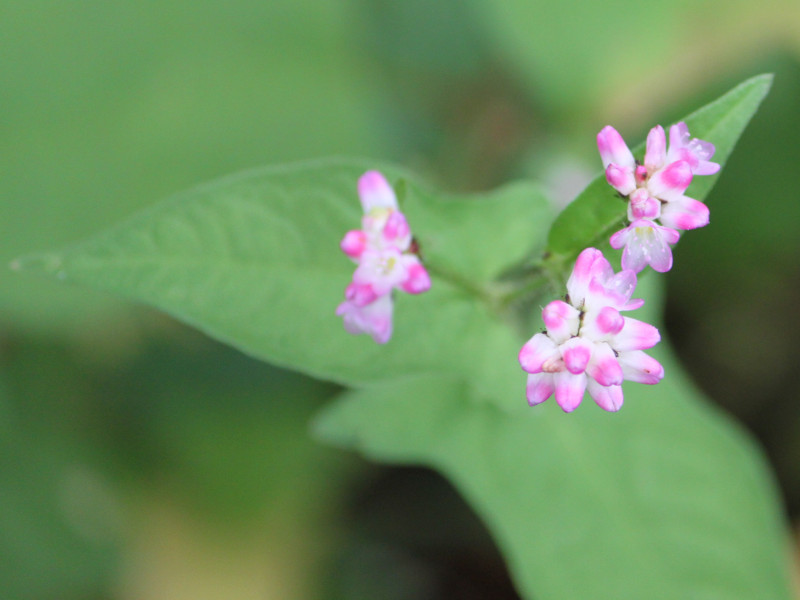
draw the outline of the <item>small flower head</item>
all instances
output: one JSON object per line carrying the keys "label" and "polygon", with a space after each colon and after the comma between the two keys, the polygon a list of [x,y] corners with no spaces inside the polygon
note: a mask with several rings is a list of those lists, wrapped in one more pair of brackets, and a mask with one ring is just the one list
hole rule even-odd
{"label": "small flower head", "polygon": [[400,289],[412,294],[419,294],[430,288],[431,283],[429,275],[417,256],[411,251],[412,237],[408,222],[398,206],[394,192],[382,174],[376,171],[369,171],[359,179],[358,190],[364,213],[362,220],[362,229],[347,232],[340,244],[342,251],[357,263],[352,282],[346,289],[346,299],[337,309],[336,314],[343,317],[346,330],[354,334],[365,333],[371,335],[377,343],[385,343],[390,339],[392,331],[393,289]]}
{"label": "small flower head", "polygon": [[715,151],[713,144],[696,138],[691,138],[686,124],[682,122],[670,127],[669,148],[664,130],[661,126],[654,127],[648,134],[643,164],[638,163],[620,135],[613,127],[607,126],[597,135],[598,146],[608,183],[620,194],[629,198],[628,215],[630,225],[612,236],[611,245],[615,248],[625,248],[622,261],[623,268],[639,272],[649,264],[656,270],[663,272],[672,268],[672,254],[669,245],[678,241],[678,230],[694,229],[708,224],[708,209],[705,204],[684,195],[694,176],[715,174],[721,166],[710,161]]}
{"label": "small flower head", "polygon": [[569,413],[580,405],[586,390],[602,409],[616,412],[623,404],[622,382],[626,379],[649,384],[657,383],[663,376],[662,365],[641,351],[652,347],[661,339],[658,330],[649,324],[624,316],[619,312],[639,308],[644,301],[630,299],[637,283],[634,271],[623,270],[616,274],[598,249],[588,248],[580,254],[567,284],[567,301],[553,301],[542,310],[546,331],[535,335],[521,348],[519,355],[520,366],[529,374],[525,393],[530,405],[540,404],[554,394],[559,407]]}

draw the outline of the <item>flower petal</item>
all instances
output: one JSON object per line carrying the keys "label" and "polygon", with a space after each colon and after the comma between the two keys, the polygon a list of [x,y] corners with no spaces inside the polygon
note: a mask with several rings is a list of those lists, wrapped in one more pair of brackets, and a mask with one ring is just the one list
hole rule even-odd
{"label": "flower petal", "polygon": [[579,255],[567,283],[569,301],[574,307],[579,308],[583,306],[589,285],[593,278],[598,277],[602,281],[613,275],[613,270],[601,251],[595,248],[586,248]]}
{"label": "flower petal", "polygon": [[666,144],[666,138],[664,130],[659,124],[649,131],[646,143],[646,153],[644,159],[644,165],[650,174],[661,168],[666,164],[666,155],[667,151]]}
{"label": "flower petal", "polygon": [[620,353],[618,359],[623,371],[625,380],[651,385],[658,383],[664,377],[664,370],[662,366],[659,362],[642,351],[636,349],[635,351],[623,352]]}
{"label": "flower petal", "polygon": [[528,342],[524,344],[519,353],[518,358],[520,364],[523,370],[534,375],[543,371],[545,362],[552,359],[560,356],[557,346],[549,336],[543,333],[536,333]]}
{"label": "flower petal", "polygon": [[388,342],[392,334],[392,320],[393,304],[391,296],[387,294],[364,306],[359,306],[348,300],[337,306],[336,314],[343,317],[345,330],[352,334],[360,334],[365,333],[371,335],[375,342],[382,344]]}
{"label": "flower petal", "polygon": [[532,406],[539,404],[547,400],[553,393],[555,389],[553,374],[548,373],[528,374],[526,386],[526,395],[529,405]]}
{"label": "flower petal", "polygon": [[663,205],[660,219],[663,225],[672,228],[683,230],[693,229],[705,226],[709,223],[709,209],[705,204],[697,200],[682,195],[668,202]]}
{"label": "flower petal", "polygon": [[431,282],[429,274],[416,255],[406,254],[399,259],[403,262],[406,273],[406,279],[400,285],[403,290],[412,294],[418,294],[427,291],[431,286]]}
{"label": "flower petal", "polygon": [[582,337],[573,337],[568,340],[559,346],[559,350],[563,359],[566,370],[573,374],[579,374],[584,372],[592,356],[593,344],[589,340]]}
{"label": "flower petal", "polygon": [[610,343],[616,352],[624,352],[634,350],[641,350],[651,348],[657,344],[660,340],[660,334],[657,328],[647,323],[628,317],[624,317],[625,324],[619,333],[615,335]]}
{"label": "flower petal", "polygon": [[687,161],[680,160],[668,164],[666,167],[656,172],[648,179],[647,188],[651,196],[659,199],[668,201],[682,195],[690,184],[693,177],[691,167]]}
{"label": "flower petal", "polygon": [[557,343],[561,343],[578,333],[580,313],[577,309],[563,301],[557,300],[549,303],[542,311],[542,315],[545,326],[551,338]]}
{"label": "flower petal", "polygon": [[409,247],[411,239],[410,229],[406,219],[402,212],[394,210],[388,216],[381,232],[384,243],[395,247],[400,251],[404,251]]}
{"label": "flower petal", "polygon": [[632,193],[636,188],[636,182],[633,170],[629,168],[624,168],[613,163],[608,165],[605,171],[607,182],[621,194],[626,196]]}
{"label": "flower petal", "polygon": [[587,383],[587,378],[585,374],[573,374],[565,370],[554,374],[553,378],[555,386],[555,399],[559,406],[566,412],[571,412],[581,404]]}
{"label": "flower petal", "polygon": [[690,135],[687,125],[682,121],[670,127],[670,145],[667,157],[667,162],[682,160],[689,162],[693,173],[699,175],[710,175],[719,171],[720,165],[709,160],[715,152],[715,148],[712,143],[696,138],[690,139]]}
{"label": "flower petal", "polygon": [[605,168],[612,163],[624,168],[630,168],[632,171],[635,167],[635,160],[632,154],[621,135],[611,126],[606,126],[597,134],[597,143],[599,152]]}
{"label": "flower petal", "polygon": [[616,385],[620,385],[623,380],[623,374],[613,349],[605,342],[595,343],[592,353],[592,356],[586,369],[586,374],[603,386]]}
{"label": "flower petal", "polygon": [[620,385],[610,386],[603,386],[591,379],[588,380],[587,390],[596,403],[604,410],[611,412],[616,412],[622,407],[624,399],[622,389]]}
{"label": "flower petal", "polygon": [[358,191],[364,212],[367,213],[376,208],[386,208],[396,210],[398,209],[395,193],[383,175],[377,171],[368,171],[361,176],[358,182]]}
{"label": "flower petal", "polygon": [[361,230],[351,230],[346,233],[340,244],[340,247],[344,253],[352,258],[356,259],[363,253],[367,246],[367,234]]}

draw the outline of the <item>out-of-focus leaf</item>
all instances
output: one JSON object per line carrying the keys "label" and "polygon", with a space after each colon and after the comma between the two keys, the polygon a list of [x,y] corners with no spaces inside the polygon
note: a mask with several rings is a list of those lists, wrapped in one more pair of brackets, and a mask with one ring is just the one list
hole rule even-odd
{"label": "out-of-focus leaf", "polygon": [[[553,260],[566,264],[571,262],[583,248],[594,246],[602,247],[615,229],[621,228],[626,212],[626,205],[606,181],[604,174],[600,174],[555,220],[548,236],[548,248]],[[772,80],[772,75],[760,75],[744,82],[721,97],[683,119],[687,124],[692,136],[712,142],[716,148],[713,160],[723,166],[739,137],[769,90]],[[686,194],[700,200],[704,198],[722,172],[715,175],[695,177]],[[641,159],[644,148],[643,142],[632,150]]]}
{"label": "out-of-focus leaf", "polygon": [[[715,598],[788,600],[791,596],[786,541],[775,491],[759,453],[745,435],[719,414],[708,409],[669,354],[661,352],[668,376],[656,387],[626,384],[626,404],[618,414],[603,413],[587,399],[576,413],[565,416],[552,401],[535,409],[512,412],[499,410],[495,404],[475,401],[469,384],[459,379],[433,375],[349,392],[319,416],[314,430],[330,443],[355,448],[380,461],[427,465],[442,472],[456,485],[488,525],[505,556],[522,597],[539,600],[598,598],[631,599]],[[524,377],[518,377],[520,404],[524,404]]]}
{"label": "out-of-focus leaf", "polygon": [[437,197],[394,168],[383,169],[398,186],[405,211],[434,279],[431,291],[418,296],[397,295],[394,339],[380,347],[365,336],[347,335],[335,310],[352,275],[353,265],[337,246],[345,231],[359,226],[361,209],[355,189],[359,175],[376,164],[363,161],[334,160],[257,170],[215,182],[177,196],[117,228],[64,252],[23,259],[20,267],[44,271],[59,278],[106,289],[154,305],[255,356],[328,379],[355,384],[429,370],[472,371],[493,348],[486,335],[495,319],[490,310],[492,300],[498,292],[489,280],[524,260],[532,251],[541,249],[551,213],[543,196],[533,186],[514,185],[483,196]]}
{"label": "out-of-focus leaf", "polygon": [[37,435],[20,427],[6,404],[5,389],[0,387],[0,413],[3,419],[0,425],[0,576],[3,597],[12,600],[53,597],[90,597],[105,589],[113,569],[115,538],[119,515],[115,498],[101,477],[86,461],[81,450],[64,438]]}
{"label": "out-of-focus leaf", "polygon": [[[149,5],[87,0],[60,5],[35,0],[4,2],[0,24],[0,73],[3,83],[3,109],[0,113],[0,153],[3,157],[0,191],[0,263],[4,266],[15,256],[75,241],[128,215],[158,198],[196,182],[255,165],[340,153],[377,154],[386,143],[374,120],[383,100],[377,80],[368,73],[353,41],[361,27],[352,5],[331,0],[312,2],[235,0],[222,4],[208,0],[177,0]],[[65,333],[102,332],[104,323],[121,320],[127,313],[120,301],[84,290],[59,290],[52,282],[16,279],[4,268],[0,270],[0,324],[19,329]]]}

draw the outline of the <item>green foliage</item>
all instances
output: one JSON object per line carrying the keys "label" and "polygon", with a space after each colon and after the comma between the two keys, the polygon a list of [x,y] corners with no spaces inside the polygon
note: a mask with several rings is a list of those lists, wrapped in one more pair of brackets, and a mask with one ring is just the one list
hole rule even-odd
{"label": "green foliage", "polygon": [[[422,464],[443,472],[459,489],[487,523],[502,548],[522,596],[539,600],[576,598],[655,599],[691,598],[786,599],[791,597],[786,569],[785,538],[771,483],[765,476],[763,462],[747,438],[724,417],[708,409],[664,348],[660,356],[668,375],[658,386],[625,385],[626,405],[614,416],[587,404],[567,418],[553,402],[514,414],[475,400],[467,380],[434,376],[415,378],[347,393],[319,416],[314,429],[320,437],[338,445],[353,447],[380,461]],[[525,378],[517,377],[517,396],[521,397]],[[646,294],[651,303],[657,289]]]}
{"label": "green foliage", "polygon": [[[444,196],[395,168],[364,161],[328,160],[251,171],[196,188],[156,206],[127,223],[65,251],[21,259],[17,267],[104,289],[151,304],[256,357],[358,388],[345,394],[316,424],[319,435],[383,460],[424,464],[439,469],[459,487],[494,533],[526,598],[788,598],[781,525],[774,494],[758,456],[744,436],[706,408],[667,351],[659,355],[669,374],[657,387],[626,386],[627,406],[618,415],[608,415],[590,404],[566,418],[552,402],[531,411],[524,404],[524,375],[514,361],[524,336],[512,329],[519,307],[508,302],[519,290],[507,275],[525,273],[527,286],[561,274],[578,250],[595,243],[602,248],[610,226],[624,211],[604,182],[595,182],[558,219],[546,238],[552,215],[537,187],[518,183],[481,196]],[[432,291],[416,297],[398,295],[393,340],[383,347],[366,337],[347,335],[334,312],[354,267],[336,247],[344,232],[359,225],[356,179],[370,168],[380,168],[401,193],[403,205],[433,279]],[[713,141],[723,162],[769,86],[768,75],[752,79],[686,119],[694,135]],[[543,254],[547,240],[553,274],[539,271],[534,259]],[[654,291],[644,294],[652,313]]]}
{"label": "green foliage", "polygon": [[[592,246],[603,247],[613,232],[622,226],[626,213],[626,205],[606,182],[605,175],[601,173],[559,216],[554,223],[548,238],[548,250],[553,261],[567,267],[583,248]],[[686,122],[692,136],[715,143],[716,150],[713,160],[723,166],[739,137],[768,92],[772,82],[772,76],[767,74],[751,78],[718,99],[681,120]],[[720,174],[712,176],[696,177],[686,194],[702,201]],[[644,142],[633,148],[634,155],[641,159],[644,149]]]}
{"label": "green foliage", "polygon": [[[356,384],[430,370],[464,371],[480,364],[486,347],[485,332],[495,319],[490,304],[504,290],[490,281],[541,248],[551,214],[547,202],[535,186],[520,184],[508,186],[490,195],[438,197],[395,169],[383,168],[405,191],[402,203],[433,276],[433,290],[416,298],[398,297],[395,336],[387,347],[378,347],[369,338],[346,335],[334,311],[353,272],[353,265],[337,248],[344,231],[359,227],[361,210],[356,191],[357,178],[375,163],[334,160],[252,171],[194,189],[158,206],[129,223],[60,254],[34,256],[19,263],[22,269],[38,267],[61,279],[92,285],[152,304],[257,357],[335,381]],[[486,236],[502,231],[502,244]]]}
{"label": "green foliage", "polygon": [[[14,58],[0,64],[3,84],[0,148],[4,164],[0,185],[0,263],[5,265],[17,255],[72,243],[123,219],[157,199],[200,181],[256,165],[341,153],[373,155],[384,146],[375,119],[384,99],[373,78],[367,77],[353,39],[363,30],[352,6],[329,0],[309,2],[237,0],[223,4],[210,0],[171,0],[142,7],[126,3],[87,0],[52,7],[46,2],[5,2],[0,27],[0,54]],[[125,305],[106,295],[61,288],[46,280],[13,278],[4,268],[0,272],[0,324],[51,335],[56,332],[82,335],[130,317]]]}

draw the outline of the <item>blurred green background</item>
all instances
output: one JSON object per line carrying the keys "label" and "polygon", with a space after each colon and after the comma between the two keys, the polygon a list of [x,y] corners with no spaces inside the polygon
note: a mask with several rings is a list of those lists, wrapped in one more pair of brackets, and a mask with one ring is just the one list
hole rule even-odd
{"label": "blurred green background", "polygon": [[[467,0],[109,1],[1,0],[0,10],[0,257],[4,263],[27,252],[51,249],[79,240],[176,191],[233,171],[265,164],[331,155],[358,155],[398,161],[450,190],[484,190],[516,177],[541,178],[557,203],[565,203],[600,169],[593,136],[605,124],[615,125],[633,146],[656,123],[667,124],[753,74],[772,70],[776,82],[711,194],[712,225],[683,239],[668,279],[667,332],[702,389],[759,437],[775,468],[792,522],[800,519],[800,372],[795,341],[800,333],[800,171],[797,167],[800,131],[800,6],[795,0],[671,2],[650,6],[628,0],[609,3]],[[101,294],[0,271],[0,594],[1,598],[87,600],[267,598],[362,599],[516,598],[502,561],[483,527],[446,482],[428,470],[376,467],[344,452],[319,446],[306,435],[309,417],[338,389],[252,360],[157,313]]]}

